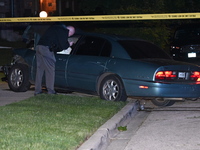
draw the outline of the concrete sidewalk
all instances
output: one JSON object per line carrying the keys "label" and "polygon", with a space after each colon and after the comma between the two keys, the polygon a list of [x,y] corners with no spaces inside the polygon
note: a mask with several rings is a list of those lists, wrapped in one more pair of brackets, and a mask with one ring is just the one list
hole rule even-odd
{"label": "concrete sidewalk", "polygon": [[0,83],[0,106],[2,106],[12,103],[20,101],[28,98],[34,96],[34,91],[32,90],[30,90],[26,92],[14,92],[10,90],[7,83]]}
{"label": "concrete sidewalk", "polygon": [[10,47],[0,46],[0,49],[11,49],[13,47]]}

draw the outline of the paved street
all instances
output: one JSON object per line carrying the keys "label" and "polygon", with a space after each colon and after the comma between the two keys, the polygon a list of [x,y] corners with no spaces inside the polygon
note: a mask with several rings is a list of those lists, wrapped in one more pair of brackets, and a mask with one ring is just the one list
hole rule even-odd
{"label": "paved street", "polygon": [[[185,102],[181,102],[177,103],[173,106],[163,108],[147,109],[143,111],[139,111],[135,117],[131,121],[127,126],[127,131],[121,132],[113,138],[111,143],[106,150],[200,150],[200,129],[199,131],[200,124],[200,101],[199,101]],[[152,104],[148,103],[145,107],[152,107]]]}

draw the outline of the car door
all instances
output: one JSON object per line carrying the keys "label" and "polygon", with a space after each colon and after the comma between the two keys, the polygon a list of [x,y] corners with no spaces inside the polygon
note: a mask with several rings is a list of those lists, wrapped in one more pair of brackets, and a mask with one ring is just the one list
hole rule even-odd
{"label": "car door", "polygon": [[70,55],[60,54],[56,54],[56,58],[55,73],[55,86],[58,87],[63,88],[67,86],[66,77],[66,64],[68,60],[69,56]]}
{"label": "car door", "polygon": [[67,66],[66,66],[68,62],[69,57],[70,57],[74,47],[76,46],[78,39],[79,41],[80,36],[79,35],[75,35],[69,38],[68,39],[69,42],[73,42],[74,43],[73,46],[72,46],[67,49],[60,52],[57,52],[57,54],[55,54],[56,59],[55,72],[55,86],[58,87],[63,88],[68,87],[67,81],[66,76],[67,78]]}
{"label": "car door", "polygon": [[67,82],[69,86],[69,87],[74,88],[91,91],[95,91],[96,89],[96,83],[98,78],[106,69],[106,65],[108,61],[110,58],[111,49],[112,47],[110,43],[106,40],[102,38],[97,37],[87,36],[81,40],[79,45],[76,50],[75,54],[70,56],[69,61],[67,65]]}

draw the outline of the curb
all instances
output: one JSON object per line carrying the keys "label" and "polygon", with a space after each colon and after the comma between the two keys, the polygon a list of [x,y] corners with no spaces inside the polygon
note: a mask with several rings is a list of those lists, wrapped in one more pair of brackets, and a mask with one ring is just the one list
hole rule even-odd
{"label": "curb", "polygon": [[119,132],[121,132],[116,129],[120,126],[124,126],[128,124],[128,123],[131,119],[136,113],[138,109],[139,105],[138,101],[136,100],[130,102],[109,120],[98,129],[89,139],[80,146],[77,150],[100,150],[107,149],[105,148],[109,145],[111,137],[112,137]]}

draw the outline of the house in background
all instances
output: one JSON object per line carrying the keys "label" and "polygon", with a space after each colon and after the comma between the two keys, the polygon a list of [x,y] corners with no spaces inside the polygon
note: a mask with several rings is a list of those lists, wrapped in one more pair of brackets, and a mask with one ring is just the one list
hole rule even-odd
{"label": "house in background", "polygon": [[[48,16],[68,16],[78,14],[79,11],[78,0],[1,0],[0,3],[0,18],[15,17],[39,17],[39,13],[42,11],[46,11],[48,14]],[[21,40],[21,32],[18,31],[20,30],[24,30],[27,25],[27,23],[0,23],[0,38],[3,39],[10,41],[14,41]]]}
{"label": "house in background", "polygon": [[28,17],[39,16],[39,12],[44,11],[46,11],[47,12],[49,16],[54,15],[61,16],[77,14],[79,10],[79,8],[77,0],[1,0],[0,5],[0,16],[1,18],[8,17]]}
{"label": "house in background", "polygon": [[77,0],[40,0],[40,11],[42,11],[42,10],[47,12],[49,16],[68,16],[76,14],[78,14],[79,10],[79,8]]}

